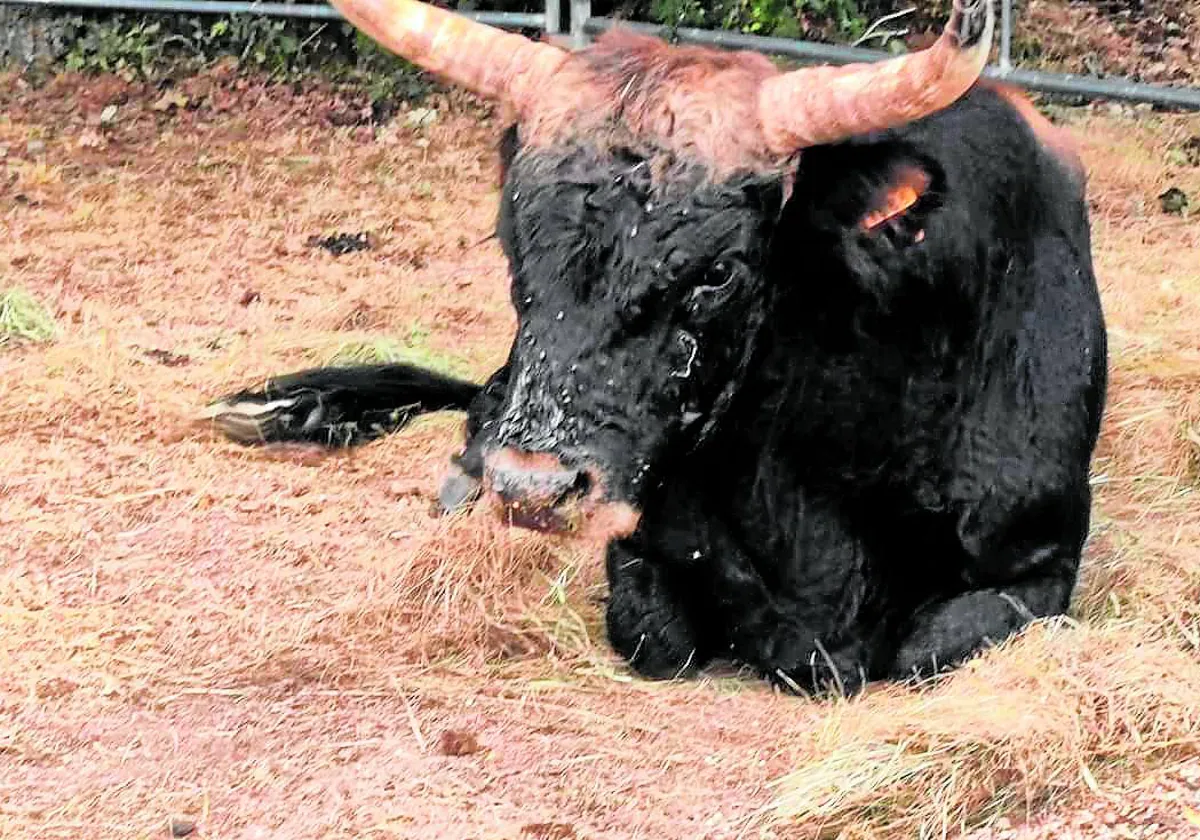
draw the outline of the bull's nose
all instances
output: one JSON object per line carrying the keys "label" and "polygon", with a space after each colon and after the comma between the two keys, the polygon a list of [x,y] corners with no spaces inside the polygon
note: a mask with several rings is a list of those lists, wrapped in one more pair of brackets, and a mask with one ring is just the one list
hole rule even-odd
{"label": "bull's nose", "polygon": [[486,458],[485,476],[489,488],[503,503],[506,515],[514,524],[540,530],[559,530],[567,526],[565,508],[573,501],[587,496],[592,488],[592,481],[585,471],[564,466],[555,456],[544,453],[526,453],[505,449]]}
{"label": "bull's nose", "polygon": [[532,471],[505,469],[495,469],[489,475],[492,489],[507,502],[515,502],[537,507],[553,507],[564,503],[576,496],[586,495],[589,483],[587,476],[582,471],[565,469],[550,471]]}

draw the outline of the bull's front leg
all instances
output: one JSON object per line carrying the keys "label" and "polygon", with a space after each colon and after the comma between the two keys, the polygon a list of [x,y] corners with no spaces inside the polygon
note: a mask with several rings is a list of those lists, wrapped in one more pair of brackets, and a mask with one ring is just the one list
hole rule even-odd
{"label": "bull's front leg", "polygon": [[775,686],[791,692],[815,694],[832,693],[847,695],[856,693],[866,682],[870,668],[870,646],[860,633],[852,619],[828,616],[805,597],[797,599],[771,590],[744,556],[736,552],[724,553],[711,567],[714,601],[727,629],[729,651],[735,659],[753,667]]}
{"label": "bull's front leg", "polygon": [[1036,619],[1063,614],[1068,610],[1079,567],[1083,538],[1087,530],[1088,495],[1085,488],[1060,499],[1002,511],[982,505],[960,523],[959,531],[965,550],[964,578],[971,583],[967,590],[924,605],[911,616],[897,646],[887,676],[900,679],[916,676],[928,676],[960,663],[985,648],[1000,643]]}
{"label": "bull's front leg", "polygon": [[914,615],[886,676],[897,679],[931,676],[944,669],[956,666],[987,647],[1000,643],[1036,619],[1064,613],[1069,602],[1073,578],[1056,569],[1019,584],[968,591],[945,600],[925,606]]}
{"label": "bull's front leg", "polygon": [[606,570],[610,590],[606,616],[607,635],[612,646],[640,675],[654,679],[671,679],[689,675],[706,664],[713,655],[713,640],[694,611],[687,603],[683,580],[679,579],[672,567],[646,549],[638,537],[611,543],[607,549]]}
{"label": "bull's front leg", "polygon": [[870,657],[874,641],[860,632],[857,612],[865,589],[861,569],[862,550],[837,521],[810,507],[801,539],[806,544],[788,557],[757,557],[697,498],[691,498],[686,487],[704,486],[698,482],[680,482],[662,508],[651,512],[643,525],[644,536],[671,580],[680,580],[684,601],[695,618],[694,625],[704,631],[713,656],[725,656],[754,668],[775,685],[795,693],[854,693],[861,687],[871,669]]}

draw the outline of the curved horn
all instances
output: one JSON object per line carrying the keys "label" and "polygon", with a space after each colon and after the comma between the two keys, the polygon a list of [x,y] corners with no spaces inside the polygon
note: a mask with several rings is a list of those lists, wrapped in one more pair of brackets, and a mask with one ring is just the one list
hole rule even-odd
{"label": "curved horn", "polygon": [[460,15],[414,0],[332,0],[333,4],[349,22],[388,50],[447,80],[488,98],[504,100],[523,113],[568,55],[561,49],[478,23]]}
{"label": "curved horn", "polygon": [[892,128],[943,109],[954,102],[975,83],[987,62],[994,26],[993,0],[976,0],[968,7],[955,0],[952,15],[938,42],[924,51],[880,62],[832,67],[803,68],[765,80],[759,93],[759,119],[769,148],[777,154],[789,154],[806,147],[840,140],[853,135]]}

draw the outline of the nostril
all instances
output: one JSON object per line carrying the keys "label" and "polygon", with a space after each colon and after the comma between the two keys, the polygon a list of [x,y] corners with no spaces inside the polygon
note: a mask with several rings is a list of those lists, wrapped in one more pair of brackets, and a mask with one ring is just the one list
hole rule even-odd
{"label": "nostril", "polygon": [[488,476],[491,487],[505,501],[536,509],[557,507],[575,499],[585,497],[592,489],[592,480],[584,471],[562,469],[550,471],[490,470]]}
{"label": "nostril", "polygon": [[591,491],[593,483],[587,472],[581,470],[573,472],[573,478],[560,495],[554,504],[559,505],[572,500],[587,497]]}
{"label": "nostril", "polygon": [[520,476],[501,470],[488,471],[488,478],[493,490],[506,500],[512,500],[523,488],[524,482],[520,482]]}
{"label": "nostril", "polygon": [[549,514],[555,511],[567,516],[575,504],[595,495],[602,482],[594,470],[582,463],[577,466],[566,461],[566,457],[556,453],[531,453],[505,448],[489,454],[485,457],[484,483],[487,491],[494,494],[503,504],[509,515]]}

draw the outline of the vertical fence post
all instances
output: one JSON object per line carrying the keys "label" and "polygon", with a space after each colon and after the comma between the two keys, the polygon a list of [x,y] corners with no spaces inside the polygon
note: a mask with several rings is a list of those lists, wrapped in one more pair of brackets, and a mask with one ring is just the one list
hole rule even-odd
{"label": "vertical fence post", "polygon": [[561,0],[545,0],[544,15],[544,30],[547,35],[551,37],[558,35],[561,31]]}
{"label": "vertical fence post", "polygon": [[584,29],[585,24],[591,17],[591,0],[570,0],[570,24],[572,40],[572,45],[576,50],[585,47],[587,43],[588,37]]}
{"label": "vertical fence post", "polygon": [[1012,69],[1011,57],[1012,39],[1012,0],[1002,0],[1001,5],[1002,14],[1000,48],[998,64],[1001,75],[1007,75]]}

